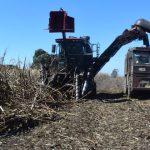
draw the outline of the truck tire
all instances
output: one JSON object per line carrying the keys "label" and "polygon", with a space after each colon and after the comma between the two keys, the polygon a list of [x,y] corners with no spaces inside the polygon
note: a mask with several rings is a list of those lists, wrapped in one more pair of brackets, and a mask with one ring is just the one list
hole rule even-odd
{"label": "truck tire", "polygon": [[127,98],[130,99],[131,97],[131,93],[130,86],[128,86],[127,91]]}
{"label": "truck tire", "polygon": [[124,95],[127,96],[128,96],[128,85],[127,82],[128,84],[127,80],[128,82],[127,78],[128,80],[127,76],[125,76],[125,80],[123,90]]}
{"label": "truck tire", "polygon": [[128,88],[127,83],[124,85],[123,92],[126,96],[128,93]]}
{"label": "truck tire", "polygon": [[129,99],[133,97],[133,91],[131,89],[131,80],[129,76],[128,80],[127,93],[127,98]]}

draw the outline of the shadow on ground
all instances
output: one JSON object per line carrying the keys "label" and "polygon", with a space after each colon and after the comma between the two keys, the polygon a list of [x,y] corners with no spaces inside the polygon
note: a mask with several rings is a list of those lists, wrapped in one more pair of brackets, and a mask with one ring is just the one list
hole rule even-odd
{"label": "shadow on ground", "polygon": [[116,103],[130,101],[130,99],[126,99],[128,98],[124,96],[124,93],[98,93],[95,98],[100,101],[107,103]]}
{"label": "shadow on ground", "polygon": [[97,99],[114,99],[123,98],[124,94],[122,93],[98,93],[96,96]]}
{"label": "shadow on ground", "polygon": [[98,93],[95,97],[95,99],[99,100],[106,103],[116,103],[129,101],[138,100],[142,100],[140,101],[146,100],[150,100],[150,94],[145,93],[141,93],[140,95],[137,94],[133,96],[135,97],[129,98],[131,99],[127,98],[127,96],[123,93]]}

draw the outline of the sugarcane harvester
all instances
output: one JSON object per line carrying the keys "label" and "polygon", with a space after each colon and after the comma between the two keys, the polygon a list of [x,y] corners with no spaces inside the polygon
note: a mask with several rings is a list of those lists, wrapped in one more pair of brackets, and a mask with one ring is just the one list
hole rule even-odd
{"label": "sugarcane harvester", "polygon": [[[62,10],[58,11],[51,11],[50,13],[49,24],[49,32],[53,33],[56,32],[61,32],[62,34],[62,38],[58,39],[56,39],[57,44],[58,42],[59,52],[56,54],[58,58],[57,60],[58,62],[58,69],[57,73],[55,73],[51,79],[50,84],[55,87],[60,86],[64,86],[67,84],[73,84],[75,88],[75,99],[79,99],[88,95],[91,95],[96,94],[96,84],[94,80],[94,78],[96,75],[110,59],[112,57],[113,57],[122,46],[127,44],[137,39],[139,40],[143,40],[143,44],[147,47],[149,47],[149,43],[148,36],[146,32],[150,32],[150,22],[146,20],[142,19],[139,19],[129,30],[127,29],[112,42],[111,45],[99,56],[98,54],[95,58],[93,55],[93,47],[91,43],[90,42],[90,37],[86,36],[78,38],[74,37],[66,37],[66,32],[74,32],[74,18],[67,15],[66,11]],[[52,52],[56,52],[56,45],[52,45]],[[97,44],[97,49],[98,51],[99,47]]]}

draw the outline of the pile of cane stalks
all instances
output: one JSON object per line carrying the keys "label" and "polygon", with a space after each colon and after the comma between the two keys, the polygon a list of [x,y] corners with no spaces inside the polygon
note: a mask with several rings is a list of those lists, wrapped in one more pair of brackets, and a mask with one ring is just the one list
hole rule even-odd
{"label": "pile of cane stalks", "polygon": [[49,86],[41,85],[39,79],[38,70],[34,70],[25,68],[21,69],[17,66],[0,65],[0,136],[7,136],[14,135],[19,133],[26,132],[32,128],[33,128],[41,123],[43,123],[49,121],[57,120],[60,117],[59,110],[67,106],[65,105],[71,101],[66,100],[67,94],[65,93],[59,92],[62,90],[57,90],[52,88]]}

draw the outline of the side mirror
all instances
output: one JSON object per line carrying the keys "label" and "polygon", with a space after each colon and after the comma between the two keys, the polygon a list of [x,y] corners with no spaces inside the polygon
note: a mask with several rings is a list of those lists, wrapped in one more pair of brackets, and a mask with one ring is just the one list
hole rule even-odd
{"label": "side mirror", "polygon": [[56,45],[52,45],[52,51],[50,52],[55,53],[56,51]]}

